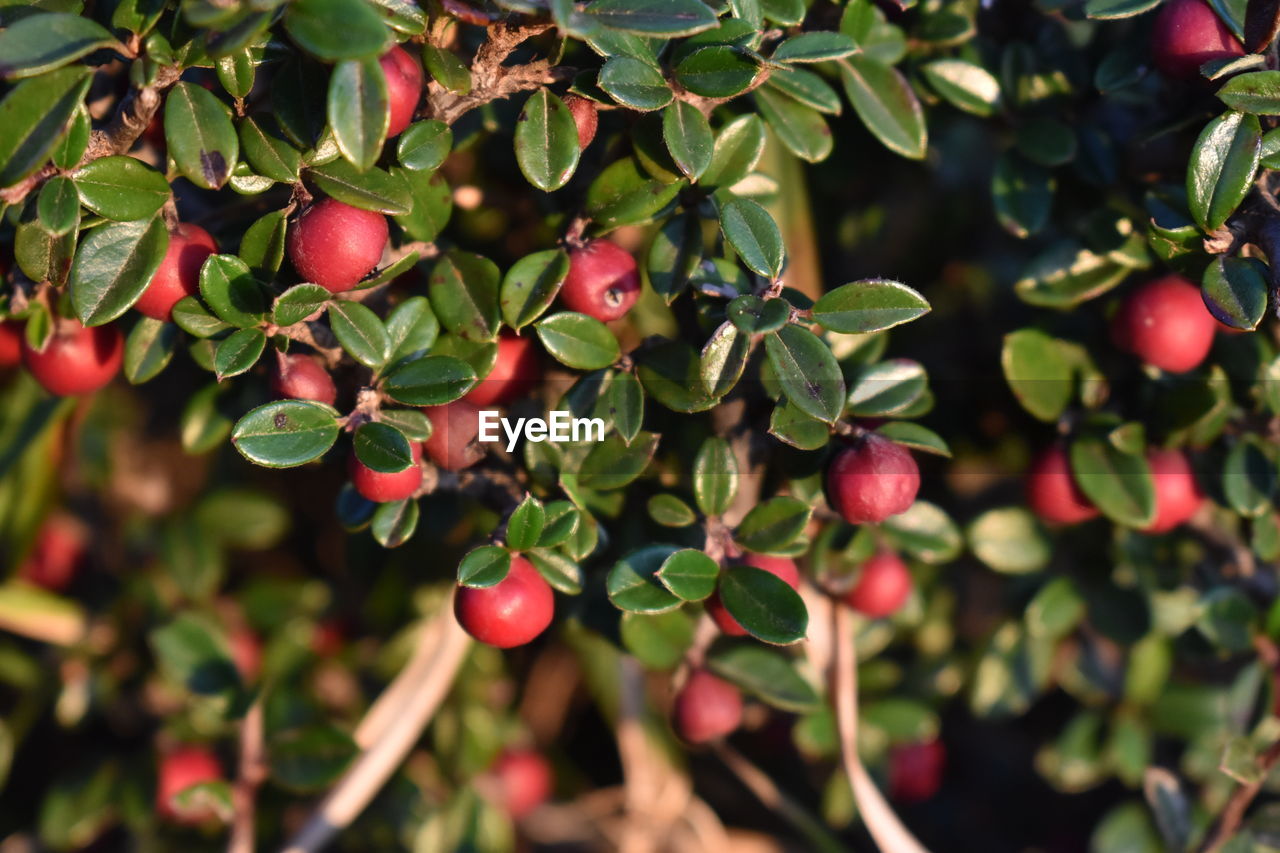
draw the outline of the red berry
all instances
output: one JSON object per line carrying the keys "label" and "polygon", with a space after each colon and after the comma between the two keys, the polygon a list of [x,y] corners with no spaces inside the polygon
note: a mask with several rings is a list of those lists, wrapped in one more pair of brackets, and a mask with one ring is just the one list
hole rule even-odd
{"label": "red berry", "polygon": [[635,260],[629,253],[608,240],[594,239],[571,251],[569,271],[560,291],[560,299],[567,308],[605,322],[616,320],[625,315],[637,301],[640,291],[640,278]]}
{"label": "red berry", "polygon": [[728,735],[738,728],[741,722],[743,707],[742,697],[738,688],[703,669],[692,670],[687,681],[675,698],[673,709],[673,727],[682,740],[694,744],[702,744]]}
{"label": "red berry", "polygon": [[906,603],[913,589],[913,579],[907,566],[896,554],[888,551],[881,551],[866,561],[862,566],[856,582],[846,595],[845,600],[848,605],[871,618],[882,618],[894,614]]}
{"label": "red berry", "polygon": [[1099,513],[1082,491],[1072,475],[1067,450],[1060,444],[1055,444],[1042,452],[1033,462],[1027,474],[1025,484],[1027,501],[1031,509],[1044,521],[1057,524],[1073,524],[1096,517]]}
{"label": "red berry", "polygon": [[1208,61],[1244,55],[1243,46],[1212,8],[1202,0],[1169,0],[1161,8],[1156,18],[1151,37],[1153,59],[1160,71],[1171,77],[1182,79],[1193,79],[1199,76],[1201,66]]}
{"label": "red berry", "polygon": [[421,446],[415,442],[410,442],[413,463],[402,471],[390,473],[375,471],[362,463],[353,453],[349,458],[349,475],[353,485],[358,493],[368,500],[376,502],[390,502],[406,499],[413,496],[421,484],[422,471],[419,465],[422,453]]}
{"label": "red berry", "polygon": [[306,281],[318,284],[335,293],[349,291],[379,264],[390,232],[386,218],[380,214],[347,205],[333,199],[324,199],[309,207],[292,226],[288,235],[287,246],[291,262],[297,271]]}
{"label": "red berry", "polygon": [[156,273],[142,295],[133,306],[137,311],[151,318],[167,321],[171,319],[173,307],[184,297],[198,293],[200,271],[206,259],[217,252],[218,248],[213,238],[205,229],[190,223],[180,223],[170,235],[167,251]]}
{"label": "red berry", "polygon": [[233,663],[242,680],[249,682],[255,681],[261,673],[262,668],[263,646],[259,637],[249,628],[241,626],[230,631],[227,638]]}
{"label": "red berry", "polygon": [[24,326],[16,321],[0,322],[0,369],[12,368],[21,362],[22,342],[24,335]]}
{"label": "red berry", "polygon": [[224,779],[220,763],[212,751],[202,746],[181,746],[162,756],[158,770],[156,809],[159,816],[173,822],[188,825],[201,824],[215,815],[207,806],[183,810],[172,801],[176,795],[197,784]]}
{"label": "red berry", "polygon": [[936,794],[941,785],[946,756],[945,748],[939,740],[894,746],[889,754],[889,787],[892,798],[906,802],[919,802],[929,799]]}
{"label": "red berry", "polygon": [[554,611],[554,597],[551,587],[528,560],[519,556],[513,556],[507,576],[496,585],[486,588],[458,587],[454,604],[455,616],[465,631],[480,642],[500,648],[510,648],[526,644],[543,632],[551,623]]}
{"label": "red berry", "polygon": [[46,519],[39,530],[32,551],[19,569],[18,576],[35,585],[54,591],[61,591],[70,585],[86,557],[88,540],[88,535],[84,525],[72,516],[56,513]]}
{"label": "red berry", "polygon": [[[783,580],[793,589],[798,589],[800,577],[798,568],[791,558],[752,554],[745,558],[744,563],[769,572]],[[746,636],[747,632],[728,611],[723,604],[717,591],[705,603],[706,611],[724,634],[732,636]]]}
{"label": "red berry", "polygon": [[389,121],[387,134],[388,138],[398,135],[411,123],[421,97],[424,81],[422,65],[400,46],[395,46],[380,58],[379,63],[384,73],[387,85]]}
{"label": "red berry", "polygon": [[432,434],[422,445],[427,454],[436,465],[446,470],[454,471],[463,469],[477,463],[484,455],[484,451],[475,441],[479,432],[479,409],[470,401],[462,399],[444,405],[423,408],[432,425]]}
{"label": "red berry", "polygon": [[498,338],[496,359],[492,369],[463,399],[478,407],[504,404],[531,392],[540,377],[538,351],[530,337],[504,334]]}
{"label": "red berry", "polygon": [[1189,371],[1200,365],[1209,353],[1218,324],[1205,306],[1199,288],[1181,276],[1171,275],[1147,283],[1130,293],[1114,317],[1111,328],[1113,340],[1117,346],[1136,355],[1145,362],[1166,371],[1177,373]]}
{"label": "red berry", "polygon": [[826,477],[827,496],[831,506],[851,524],[878,523],[909,508],[915,500],[920,481],[917,464],[907,450],[894,442],[872,433],[863,436],[850,446],[839,451],[829,464]]}
{"label": "red berry", "polygon": [[123,338],[121,332],[113,325],[86,328],[76,320],[65,319],[57,321],[55,332],[41,353],[31,348],[24,339],[22,345],[24,363],[39,383],[51,393],[64,396],[92,393],[107,385],[120,370],[123,357]]}
{"label": "red berry", "polygon": [[550,763],[536,751],[524,749],[511,749],[503,752],[493,766],[492,771],[498,783],[502,806],[512,819],[519,820],[531,813],[551,797],[554,786],[554,779]]}
{"label": "red berry", "polygon": [[1172,530],[1190,519],[1205,501],[1205,495],[1196,480],[1187,456],[1181,450],[1168,450],[1150,449],[1146,456],[1153,476],[1156,499],[1156,517],[1152,524],[1145,528],[1146,533],[1163,533]]}
{"label": "red berry", "polygon": [[598,125],[598,114],[596,104],[589,99],[568,93],[563,100],[573,117],[576,126],[581,150],[585,150],[593,140],[596,134]]}
{"label": "red berry", "polygon": [[279,397],[284,398],[316,401],[332,406],[336,402],[337,390],[331,375],[314,357],[303,354],[282,354],[277,360],[270,379],[272,391]]}

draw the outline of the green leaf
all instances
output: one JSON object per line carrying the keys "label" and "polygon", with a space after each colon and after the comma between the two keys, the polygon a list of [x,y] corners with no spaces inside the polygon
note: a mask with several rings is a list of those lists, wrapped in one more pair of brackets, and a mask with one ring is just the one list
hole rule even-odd
{"label": "green leaf", "polygon": [[538,545],[546,522],[546,510],[540,501],[530,495],[526,497],[514,511],[508,520],[506,532],[506,546],[513,551],[527,551]]}
{"label": "green leaf", "polygon": [[476,383],[476,372],[470,365],[460,359],[442,355],[433,355],[416,359],[394,369],[384,380],[384,391],[393,399],[406,405],[422,406],[439,405],[458,399]]}
{"label": "green leaf", "polygon": [[366,422],[358,427],[353,436],[353,449],[358,460],[369,469],[383,473],[395,473],[407,470],[414,463],[410,445],[406,436],[393,426],[380,422]]}
{"label": "green leaf", "polygon": [[389,117],[389,97],[384,73],[376,57],[367,57],[363,59],[348,59],[337,64],[329,83],[327,101],[327,117],[338,147],[343,156],[358,169],[362,171],[374,165],[380,155],[388,127]]}
{"label": "green leaf", "polygon": [[209,338],[236,328],[230,324],[223,321],[209,311],[200,300],[193,296],[183,297],[174,307],[172,317],[176,325],[184,331],[198,338]]}
{"label": "green leaf", "polygon": [[888,359],[857,371],[851,382],[848,400],[848,406],[854,415],[869,417],[881,417],[891,415],[901,415],[920,401],[927,391],[927,375],[922,365],[907,359]]}
{"label": "green leaf", "polygon": [[412,170],[431,172],[439,167],[452,150],[453,142],[453,134],[451,128],[443,122],[435,119],[413,123],[400,135],[397,145],[397,158],[404,167]]}
{"label": "green leaf", "polygon": [[231,439],[238,451],[250,461],[263,466],[277,468],[295,467],[318,459],[334,444],[340,431],[336,416],[328,407],[307,401],[288,400],[270,403],[254,409],[239,420],[233,429]]}
{"label": "green leaf", "polygon": [[238,137],[245,159],[255,172],[273,180],[285,183],[295,183],[298,179],[302,155],[284,136],[270,116],[258,115],[245,117],[239,122]]}
{"label": "green leaf", "polygon": [[544,526],[537,543],[538,548],[551,548],[563,545],[578,531],[581,523],[581,514],[569,501],[554,501],[546,505]]}
{"label": "green leaf", "polygon": [[775,331],[784,327],[790,319],[791,305],[783,298],[765,299],[749,294],[744,294],[733,299],[726,308],[726,316],[733,325],[745,334],[758,334]]}
{"label": "green leaf", "polygon": [[475,588],[486,588],[494,586],[506,578],[510,568],[511,554],[506,549],[496,546],[489,545],[478,547],[467,553],[459,564],[457,572],[457,582],[463,586]]}
{"label": "green leaf", "polygon": [[766,139],[764,122],[758,116],[749,114],[735,119],[722,129],[716,139],[711,160],[701,179],[702,183],[709,186],[732,186],[746,177],[755,168],[763,153]]}
{"label": "green leaf", "polygon": [[1275,115],[1280,113],[1280,71],[1258,71],[1236,75],[1218,90],[1217,95],[1221,101],[1233,110],[1260,115]]}
{"label": "green leaf", "polygon": [[37,76],[76,60],[100,48],[115,44],[115,40],[107,30],[89,18],[74,14],[50,12],[33,14],[16,21],[0,32],[0,76],[11,79]]}
{"label": "green leaf", "polygon": [[1084,493],[1106,516],[1119,523],[1138,528],[1146,527],[1154,520],[1156,507],[1154,482],[1148,465],[1144,456],[1122,452],[1103,436],[1092,434],[1079,435],[1071,444],[1070,455],[1072,474]]}
{"label": "green leaf", "polygon": [[598,75],[598,86],[622,106],[641,111],[651,111],[663,108],[674,100],[670,87],[660,71],[648,63],[626,56],[613,56],[608,59]]}
{"label": "green leaf", "polygon": [[1028,633],[1032,636],[1059,639],[1072,632],[1086,615],[1086,601],[1070,577],[1057,577],[1045,584],[1028,603],[1024,616]]}
{"label": "green leaf", "polygon": [[663,134],[667,147],[680,171],[693,182],[709,167],[713,152],[714,137],[708,120],[697,107],[684,101],[675,101],[663,111]]}
{"label": "green leaf", "polygon": [[884,521],[880,528],[892,546],[917,559],[930,564],[940,564],[955,559],[963,549],[964,541],[960,530],[948,515],[939,507],[926,501],[917,500],[909,509]]}
{"label": "green leaf", "polygon": [[634,374],[627,372],[620,372],[613,377],[609,390],[611,407],[616,431],[626,444],[630,444],[639,435],[644,419],[644,395],[642,386]]}
{"label": "green leaf", "polygon": [[812,712],[822,709],[822,700],[812,686],[800,675],[792,658],[780,650],[750,642],[716,642],[707,653],[706,665],[714,673],[768,704],[781,710],[799,713]]}
{"label": "green leaf", "polygon": [[589,316],[573,312],[559,312],[537,322],[535,328],[540,340],[548,353],[565,365],[579,370],[593,370],[606,367],[617,361],[621,354],[617,339],[604,323]]}
{"label": "green leaf", "polygon": [[319,285],[305,283],[293,286],[276,298],[272,310],[272,322],[279,326],[290,326],[303,321],[324,308],[334,294]]}
{"label": "green leaf", "polygon": [[431,77],[452,93],[465,96],[471,92],[472,84],[469,68],[451,51],[426,44],[422,50],[424,65]]}
{"label": "green leaf", "polygon": [[225,90],[235,98],[244,98],[252,91],[256,72],[253,53],[248,47],[222,56],[217,60],[216,67],[218,79]]}
{"label": "green leaf", "polygon": [[91,81],[90,69],[78,65],[51,72],[19,83],[0,100],[0,187],[12,186],[32,173],[45,162],[64,130],[80,108]]}
{"label": "green leaf", "polygon": [[772,216],[759,204],[748,199],[734,198],[722,205],[720,211],[720,225],[725,237],[739,255],[748,268],[760,275],[772,278],[780,276],[786,260],[785,248],[777,225]]}
{"label": "green leaf", "polygon": [[361,0],[296,0],[289,4],[284,17],[284,27],[292,40],[318,59],[329,62],[380,56],[389,45],[389,34],[383,23],[383,15],[371,5]]}
{"label": "green leaf", "polygon": [[765,338],[767,356],[788,399],[808,415],[828,423],[833,423],[843,410],[845,399],[845,385],[839,366],[827,345],[811,332],[799,326],[787,325],[777,332],[768,334]]}
{"label": "green leaf", "polygon": [[72,178],[81,203],[91,211],[106,218],[121,221],[147,219],[158,212],[171,195],[170,187],[163,174],[132,156],[109,156],[94,160],[72,174]]}
{"label": "green leaf", "polygon": [[705,345],[700,355],[700,376],[704,387],[711,396],[720,397],[728,393],[737,383],[743,373],[750,350],[750,337],[741,333],[731,322],[725,322],[720,325]]}
{"label": "green leaf", "polygon": [[557,190],[568,182],[577,166],[580,154],[580,148],[576,123],[568,108],[560,98],[544,88],[536,91],[529,97],[517,119],[514,141],[515,156],[520,169],[530,183],[545,192]]}
{"label": "green leaf", "polygon": [[397,175],[408,188],[412,210],[409,215],[396,215],[396,221],[412,239],[430,242],[438,236],[450,219],[453,207],[453,194],[448,182],[440,172],[430,174],[397,169]]}
{"label": "green leaf", "polygon": [[818,162],[823,160],[832,152],[834,140],[826,121],[818,111],[784,94],[779,89],[766,85],[755,90],[754,95],[760,113],[778,138],[789,151],[807,162]]}
{"label": "green leaf", "polygon": [[760,70],[759,64],[750,54],[735,46],[721,44],[701,47],[679,61],[674,70],[675,80],[688,91],[700,96],[710,98],[730,98],[747,90],[755,79]]}
{"label": "green leaf", "polygon": [[1197,223],[1205,230],[1213,230],[1221,226],[1243,200],[1250,188],[1261,157],[1261,126],[1256,116],[1229,110],[1208,123],[1196,141],[1188,166],[1186,185],[1190,210]]}
{"label": "green leaf", "polygon": [[500,289],[499,298],[503,319],[508,325],[517,330],[537,319],[549,306],[556,296],[569,270],[568,254],[562,249],[552,249],[528,255],[516,262],[504,277]]}
{"label": "green leaf", "polygon": [[608,229],[646,221],[656,216],[675,200],[684,181],[665,183],[651,178],[641,170],[635,158],[627,157],[618,160],[606,167],[588,188],[586,196],[586,211],[600,228]]}
{"label": "green leaf", "polygon": [[272,280],[280,267],[284,257],[287,229],[287,221],[283,211],[276,211],[265,215],[257,220],[245,231],[238,251],[239,257],[249,265],[253,275],[264,280]]}
{"label": "green leaf", "polygon": [[178,326],[144,316],[130,331],[125,345],[123,370],[127,380],[132,384],[142,384],[155,377],[167,366],[175,351],[178,338]]}
{"label": "green leaf", "polygon": [[730,568],[722,574],[718,587],[718,594],[727,611],[747,632],[761,641],[775,645],[787,645],[804,639],[808,624],[808,614],[802,599],[785,581],[769,572],[749,565],[738,565]]}
{"label": "green leaf", "polygon": [[362,364],[375,369],[385,364],[390,354],[390,338],[384,325],[376,313],[361,303],[353,301],[335,300],[328,305],[329,322],[335,336],[345,351]]}
{"label": "green leaf", "polygon": [[716,516],[725,512],[732,503],[737,491],[739,474],[737,460],[727,440],[714,436],[704,440],[695,458],[692,474],[695,499],[700,510],[707,516]]}
{"label": "green leaf", "polygon": [[645,667],[652,670],[664,670],[673,668],[678,665],[691,645],[694,637],[694,620],[684,610],[673,610],[658,614],[623,613],[619,625],[619,633],[624,647]]}
{"label": "green leaf", "polygon": [[998,158],[992,181],[992,191],[998,220],[1005,229],[1015,236],[1025,238],[1042,230],[1048,221],[1056,185],[1051,172],[1041,166],[1030,162],[1012,151],[1007,151]]}
{"label": "green leaf", "polygon": [[500,325],[499,302],[500,274],[497,265],[482,256],[458,250],[451,250],[442,256],[431,271],[429,282],[429,293],[432,307],[443,327],[465,339],[477,341],[491,341],[496,338]]}
{"label": "green leaf", "polygon": [[373,513],[370,523],[370,530],[375,540],[385,548],[394,548],[404,544],[411,538],[416,530],[420,515],[420,509],[417,500],[411,499],[381,503]]}
{"label": "green leaf", "polygon": [[86,150],[91,133],[91,124],[86,108],[76,109],[66,129],[55,144],[49,155],[52,162],[56,167],[63,169],[72,169],[77,165]]}
{"label": "green leaf", "polygon": [[785,443],[803,450],[815,450],[826,446],[830,438],[831,428],[829,424],[809,416],[788,400],[784,396],[771,414],[769,432],[781,441]]}
{"label": "green leaf", "polygon": [[[824,114],[837,115],[842,112],[842,103],[836,90],[821,76],[815,72],[792,66],[785,66],[775,69],[765,86],[769,91],[779,93],[810,109]],[[825,158],[827,152],[821,154],[818,159]],[[819,145],[815,152],[826,146]],[[775,98],[773,107],[777,108],[777,103]]]}
{"label": "green leaf", "polygon": [[716,561],[700,550],[688,548],[677,551],[666,558],[656,575],[657,579],[674,594],[685,601],[700,601],[710,596],[715,590],[720,568]]}
{"label": "green leaf", "polygon": [[424,441],[430,438],[432,430],[430,422],[422,411],[415,409],[400,409],[382,408],[379,414],[379,422],[392,426],[412,442]]}
{"label": "green leaf", "polygon": [[71,267],[68,280],[73,304],[77,317],[87,326],[102,325],[124,314],[142,294],[162,262],[168,245],[168,233],[162,220],[158,219],[106,224],[91,230],[81,243]]}
{"label": "green leaf", "polygon": [[345,159],[339,158],[320,166],[309,169],[307,173],[318,189],[338,200],[355,207],[398,217],[416,213],[415,200],[408,183],[400,174],[387,172],[377,168],[370,168],[362,172]]}
{"label": "green leaf", "polygon": [[165,99],[164,122],[167,151],[182,174],[198,186],[207,189],[218,189],[226,183],[239,157],[239,140],[228,108],[212,93],[197,84],[183,81],[177,84]]}
{"label": "green leaf", "polygon": [[923,159],[927,149],[927,133],[920,103],[905,78],[897,69],[864,55],[854,55],[840,62],[841,77],[848,98],[866,127],[891,151],[912,159]]}
{"label": "green leaf", "polygon": [[194,693],[202,695],[218,695],[239,687],[240,681],[223,637],[210,621],[193,613],[183,613],[164,626],[153,629],[148,636],[149,643],[161,667],[166,674]]}
{"label": "green leaf", "polygon": [[411,0],[368,0],[380,9],[387,25],[398,32],[412,36],[424,34],[426,28],[426,12]]}
{"label": "green leaf", "polygon": [[1227,454],[1222,474],[1223,493],[1229,506],[1242,516],[1257,518],[1273,511],[1272,501],[1276,491],[1277,481],[1276,463],[1269,456],[1256,436],[1247,436],[1242,440],[1237,442]]}
{"label": "green leaf", "polygon": [[65,176],[54,176],[46,182],[39,192],[37,203],[37,217],[41,226],[51,234],[59,236],[65,235],[73,231],[78,227],[80,219],[80,202],[73,182]]}
{"label": "green leaf", "polygon": [[602,491],[620,488],[637,479],[646,469],[658,446],[659,435],[641,432],[628,446],[617,434],[609,434],[603,441],[594,444],[576,473],[577,482],[580,487]]}
{"label": "green leaf", "polygon": [[1019,403],[1036,418],[1048,422],[1056,421],[1071,400],[1074,392],[1074,368],[1059,341],[1037,329],[1026,328],[1006,335],[1001,356],[1001,363],[1005,377]]}
{"label": "green leaf", "polygon": [[534,549],[526,553],[527,558],[550,585],[556,590],[567,595],[579,595],[582,591],[582,568],[569,556],[558,551],[543,549]]}
{"label": "green leaf", "polygon": [[421,296],[412,296],[397,305],[387,318],[386,327],[391,342],[392,354],[389,363],[395,365],[405,360],[425,355],[437,339],[439,332],[439,323],[427,299]]}
{"label": "green leaf", "polygon": [[921,73],[935,91],[955,107],[981,117],[989,117],[995,113],[1000,103],[1000,84],[990,72],[978,65],[961,59],[938,59],[921,66]]}
{"label": "green leaf", "polygon": [[855,54],[859,50],[858,46],[850,36],[839,32],[806,32],[788,38],[776,48],[771,57],[771,61],[798,63],[819,62],[838,59]]}
{"label": "green leaf", "polygon": [[251,328],[237,330],[217,344],[214,356],[214,370],[219,381],[245,373],[255,365],[261,356],[266,344],[266,335],[261,329]]}
{"label": "green leaf", "polygon": [[616,563],[610,571],[606,583],[607,594],[611,602],[621,610],[636,613],[659,613],[676,609],[682,604],[682,600],[667,589],[656,576],[669,556],[677,551],[676,547],[668,545],[650,545],[628,554]]}
{"label": "green leaf", "polygon": [[1269,288],[1267,267],[1257,259],[1217,255],[1205,270],[1202,281],[1202,293],[1206,307],[1219,322],[1236,329],[1247,330],[1256,329],[1266,313]]}
{"label": "green leaf", "polygon": [[240,328],[256,327],[263,321],[267,308],[266,299],[262,287],[252,275],[247,264],[235,255],[211,255],[202,266],[199,279],[200,294],[204,301],[220,319]]}
{"label": "green leaf", "polygon": [[786,548],[799,537],[808,523],[812,510],[805,502],[793,497],[779,496],[768,500],[753,507],[734,531],[735,542],[748,550],[760,553],[776,553]]}
{"label": "green leaf", "polygon": [[268,756],[272,781],[289,790],[300,793],[320,792],[334,783],[359,753],[359,748],[348,734],[334,727],[322,725],[271,732]]}
{"label": "green leaf", "polygon": [[813,319],[827,329],[835,332],[857,334],[886,330],[918,318],[930,310],[930,305],[918,292],[904,284],[886,279],[867,279],[840,286],[819,298],[812,308]]}
{"label": "green leaf", "polygon": [[691,525],[697,520],[697,515],[686,503],[676,496],[664,493],[651,496],[646,505],[650,516],[655,522],[664,526],[679,528]]}
{"label": "green leaf", "polygon": [[1051,556],[1051,548],[1034,515],[1019,506],[986,511],[970,524],[967,534],[970,547],[978,558],[995,571],[1010,574],[1022,574],[1039,570],[1047,564]]}
{"label": "green leaf", "polygon": [[690,35],[717,26],[716,14],[699,0],[595,0],[582,11],[590,23],[611,29],[648,36],[678,37]]}
{"label": "green leaf", "polygon": [[951,452],[945,440],[935,432],[921,425],[907,421],[893,421],[876,428],[878,434],[911,449],[950,458]]}

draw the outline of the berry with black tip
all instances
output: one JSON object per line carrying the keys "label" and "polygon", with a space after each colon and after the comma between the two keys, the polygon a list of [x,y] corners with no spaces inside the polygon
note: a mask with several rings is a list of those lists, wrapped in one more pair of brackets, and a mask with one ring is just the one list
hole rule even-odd
{"label": "berry with black tip", "polygon": [[624,316],[638,300],[641,285],[637,264],[630,254],[612,242],[602,239],[592,239],[569,252],[570,268],[559,293],[560,301],[570,310],[590,316],[603,322],[616,320]]}

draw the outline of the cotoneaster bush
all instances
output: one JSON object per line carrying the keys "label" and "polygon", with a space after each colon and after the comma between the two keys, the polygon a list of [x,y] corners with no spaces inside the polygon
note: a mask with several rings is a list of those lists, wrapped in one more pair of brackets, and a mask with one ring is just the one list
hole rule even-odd
{"label": "cotoneaster bush", "polygon": [[[0,837],[24,849],[733,850],[776,840],[779,849],[1256,850],[1275,847],[1272,769],[1280,761],[1277,464],[1277,310],[1280,2],[872,0],[289,0],[21,1],[0,6],[0,279]],[[515,440],[482,441],[485,413],[504,417]],[[566,440],[548,433],[557,416],[589,429]]]}

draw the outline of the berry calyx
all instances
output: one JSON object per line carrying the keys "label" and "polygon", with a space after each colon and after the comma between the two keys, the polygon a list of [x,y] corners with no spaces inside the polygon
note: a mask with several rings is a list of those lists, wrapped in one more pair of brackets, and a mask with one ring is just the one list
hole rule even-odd
{"label": "berry calyx", "polygon": [[58,320],[54,333],[42,352],[32,349],[24,339],[22,343],[23,361],[27,368],[44,388],[53,394],[65,396],[88,394],[105,387],[119,371],[123,360],[123,337],[119,329],[112,325],[85,327],[73,319]]}
{"label": "berry calyx", "polygon": [[728,735],[738,728],[742,721],[743,703],[741,694],[737,687],[723,680],[704,669],[694,669],[688,679],[675,698],[672,713],[673,728],[683,741],[693,744],[703,744]]}
{"label": "berry calyx", "polygon": [[1177,79],[1193,79],[1199,76],[1201,66],[1208,61],[1244,55],[1244,47],[1209,4],[1200,0],[1169,0],[1161,8],[1156,18],[1151,37],[1152,53],[1155,64],[1162,73]]}
{"label": "berry calyx", "polygon": [[423,67],[414,57],[400,46],[394,46],[378,60],[383,71],[387,86],[389,119],[387,134],[388,138],[398,135],[411,123],[421,98],[424,81]]}
{"label": "berry calyx", "polygon": [[427,407],[423,409],[432,425],[432,434],[422,445],[429,458],[440,468],[452,471],[464,469],[478,462],[484,455],[484,450],[475,442],[479,432],[479,408],[467,399],[461,399],[441,406]]}
{"label": "berry calyx", "polygon": [[466,632],[479,642],[505,649],[523,645],[533,640],[550,625],[554,612],[554,595],[548,583],[527,559],[513,555],[507,577],[493,586],[485,588],[458,587],[454,603],[455,617]]}
{"label": "berry calyx", "polygon": [[30,554],[17,571],[19,577],[37,586],[57,592],[64,590],[71,584],[87,557],[88,533],[83,522],[63,513],[55,513],[47,518],[41,526]]}
{"label": "berry calyx", "polygon": [[596,134],[598,126],[598,113],[596,104],[590,99],[568,93],[562,100],[572,115],[577,129],[580,150],[585,150],[592,142]]}
{"label": "berry calyx", "polygon": [[331,375],[314,357],[302,353],[290,354],[280,353],[270,376],[271,389],[280,398],[307,400],[323,403],[331,406],[336,402],[337,390]]}
{"label": "berry calyx", "polygon": [[[789,558],[755,554],[750,554],[744,559],[744,563],[769,572],[783,580],[793,589],[798,589],[800,578],[799,570],[794,561]],[[745,636],[749,633],[728,611],[722,602],[717,590],[705,603],[706,611],[724,634],[731,636]]]}
{"label": "berry calyx", "polygon": [[1043,521],[1056,524],[1073,524],[1097,517],[1100,513],[1080,488],[1071,471],[1068,452],[1062,444],[1056,444],[1045,449],[1033,462],[1026,475],[1025,488],[1028,505]]}
{"label": "berry calyx", "polygon": [[1151,533],[1165,533],[1190,520],[1204,503],[1206,496],[1196,480],[1188,457],[1180,450],[1150,449],[1147,454],[1147,461],[1152,473],[1155,489],[1156,518],[1144,531]]}
{"label": "berry calyx", "polygon": [[510,749],[503,752],[495,762],[491,770],[496,781],[501,806],[513,820],[519,820],[530,814],[551,797],[554,787],[554,778],[550,764],[540,753],[527,749]]}
{"label": "berry calyx", "polygon": [[883,618],[896,613],[910,597],[913,587],[913,579],[907,566],[897,554],[889,551],[881,551],[870,558],[862,565],[856,582],[846,595],[845,600],[850,607],[871,618]]}
{"label": "berry calyx", "polygon": [[1129,294],[1114,317],[1111,328],[1113,341],[1120,348],[1136,355],[1145,362],[1168,372],[1181,373],[1194,369],[1202,363],[1209,353],[1218,324],[1205,306],[1200,289],[1188,280],[1176,275],[1170,275],[1146,283]]}
{"label": "berry calyx", "polygon": [[934,740],[891,747],[889,758],[889,788],[891,798],[905,802],[919,802],[932,798],[941,786],[946,754],[944,745],[938,740]]}
{"label": "berry calyx", "polygon": [[826,476],[827,497],[832,507],[851,524],[878,523],[909,508],[915,499],[920,483],[918,466],[909,452],[901,445],[873,433],[867,433],[851,445],[837,452],[828,465]]}
{"label": "berry calyx", "polygon": [[617,320],[626,314],[638,299],[641,285],[636,262],[630,254],[612,242],[602,239],[592,239],[569,253],[570,267],[559,294],[561,302],[569,309],[592,317],[603,322]]}
{"label": "berry calyx", "polygon": [[287,245],[290,260],[301,277],[334,293],[348,291],[357,285],[380,261],[390,233],[386,218],[380,214],[351,206],[327,197],[307,208],[289,230]]}
{"label": "berry calyx", "polygon": [[22,342],[24,334],[24,326],[14,321],[0,322],[0,369],[6,369],[16,366],[21,362],[22,354]]}
{"label": "berry calyx", "polygon": [[519,336],[512,334],[501,334],[497,342],[497,353],[494,365],[489,374],[478,381],[476,386],[462,398],[477,407],[501,405],[528,394],[534,389],[540,377],[538,350],[529,336]]}
{"label": "berry calyx", "polygon": [[221,765],[212,751],[202,746],[188,745],[174,749],[161,757],[158,770],[156,801],[156,812],[162,818],[182,825],[198,825],[215,816],[213,810],[206,806],[183,809],[173,801],[176,796],[187,789],[201,783],[217,781],[224,779]]}
{"label": "berry calyx", "polygon": [[191,223],[180,223],[170,235],[168,247],[162,262],[144,292],[134,305],[135,310],[151,318],[166,321],[171,319],[174,306],[184,297],[198,293],[200,271],[206,259],[219,251],[215,239],[204,229]]}
{"label": "berry calyx", "polygon": [[410,442],[412,462],[405,470],[390,473],[376,471],[363,464],[353,453],[349,458],[349,473],[353,486],[359,494],[368,500],[381,503],[403,500],[413,496],[421,485],[422,471],[419,464],[422,453],[421,446],[415,442]]}

